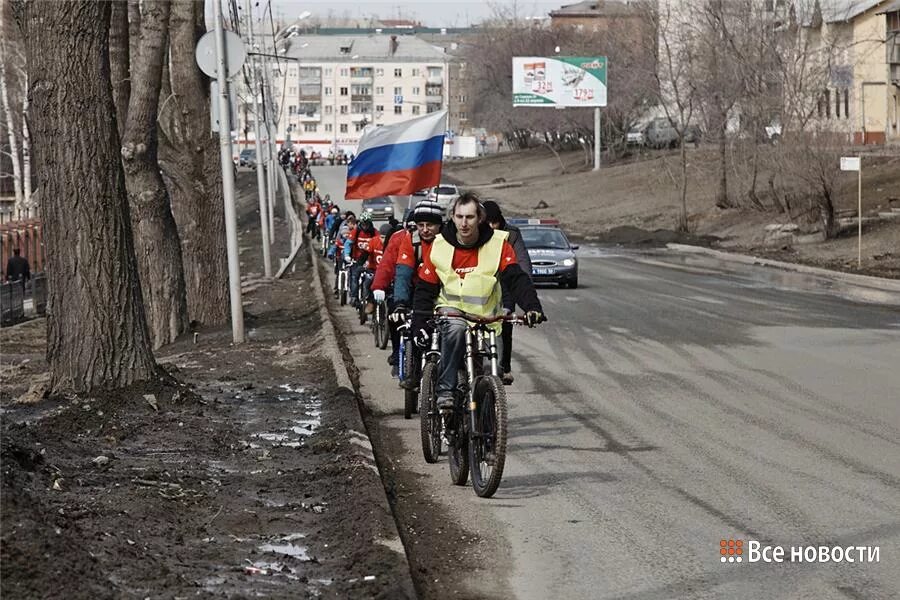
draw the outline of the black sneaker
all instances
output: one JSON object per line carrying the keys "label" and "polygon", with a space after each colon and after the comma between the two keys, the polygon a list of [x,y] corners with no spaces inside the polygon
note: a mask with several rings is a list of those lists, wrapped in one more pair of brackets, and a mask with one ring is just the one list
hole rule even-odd
{"label": "black sneaker", "polygon": [[388,356],[387,360],[387,364],[391,365],[391,366],[395,365],[396,361],[396,357],[392,354]]}

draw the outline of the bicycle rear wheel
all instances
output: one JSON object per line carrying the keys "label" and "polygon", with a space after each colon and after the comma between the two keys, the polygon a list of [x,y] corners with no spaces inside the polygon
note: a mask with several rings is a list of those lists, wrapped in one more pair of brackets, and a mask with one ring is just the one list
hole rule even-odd
{"label": "bicycle rear wheel", "polygon": [[479,378],[475,385],[474,397],[475,407],[475,431],[471,432],[469,443],[469,458],[473,487],[478,497],[489,498],[496,492],[501,480],[505,463],[507,436],[507,401],[504,387],[500,378],[492,376],[484,376]]}
{"label": "bicycle rear wheel", "polygon": [[420,426],[423,454],[426,462],[432,464],[438,462],[442,444],[441,437],[441,416],[437,406],[436,387],[438,372],[438,363],[434,361],[429,361],[424,365],[419,388]]}

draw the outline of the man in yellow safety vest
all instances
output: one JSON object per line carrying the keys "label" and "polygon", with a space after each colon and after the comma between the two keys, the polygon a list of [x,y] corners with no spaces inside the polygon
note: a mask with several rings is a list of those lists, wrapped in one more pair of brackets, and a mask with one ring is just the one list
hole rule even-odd
{"label": "man in yellow safety vest", "polygon": [[[418,343],[428,343],[425,322],[434,308],[451,308],[482,316],[502,315],[502,290],[526,312],[526,324],[533,326],[546,320],[542,307],[531,279],[519,266],[514,249],[507,240],[505,231],[492,229],[485,221],[485,211],[476,194],[466,192],[453,205],[451,222],[447,223],[432,245],[428,255],[424,257],[418,271],[419,283],[415,288],[413,330]],[[443,319],[441,323],[441,366],[436,390],[439,408],[453,408],[453,392],[457,384],[457,375],[463,355],[467,322],[461,319]]]}

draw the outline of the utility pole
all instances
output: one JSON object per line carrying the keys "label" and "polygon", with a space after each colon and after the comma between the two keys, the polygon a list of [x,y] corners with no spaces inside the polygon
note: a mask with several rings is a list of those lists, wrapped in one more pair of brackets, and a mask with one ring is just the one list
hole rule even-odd
{"label": "utility pole", "polygon": [[[269,180],[269,193],[268,197],[269,207],[269,211],[270,231],[272,231],[271,242],[274,243],[274,222],[275,200],[274,196],[275,182],[275,174],[273,166],[273,157],[277,133],[274,126],[274,104],[272,96],[272,81],[269,63],[269,60],[263,60],[263,67],[264,93],[263,99],[264,105],[265,123],[268,135],[267,154],[267,173]],[[278,52],[274,45],[274,37],[273,39],[273,55]]]}
{"label": "utility pole", "polygon": [[245,341],[242,302],[234,184],[234,165],[232,161],[230,104],[228,88],[224,30],[222,25],[221,0],[213,0],[213,16],[215,32],[216,62],[216,76],[218,85],[219,129],[220,153],[222,176],[229,276],[229,286],[233,342],[237,344]]}
{"label": "utility pole", "polygon": [[[256,173],[260,216],[260,223],[262,235],[262,246],[265,278],[272,278],[272,273],[270,251],[270,226],[267,207],[267,193],[264,173],[262,169],[262,147],[260,129],[260,119],[263,115],[258,98],[259,90],[256,57],[250,54],[250,79],[251,95],[253,99],[255,142],[257,161]],[[246,0],[245,4],[248,23],[249,47],[254,49],[254,40],[252,6],[251,0]]]}

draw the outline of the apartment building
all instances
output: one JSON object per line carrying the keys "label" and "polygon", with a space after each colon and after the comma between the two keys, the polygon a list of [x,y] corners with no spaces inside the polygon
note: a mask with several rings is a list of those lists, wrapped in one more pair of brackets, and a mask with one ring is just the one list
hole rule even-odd
{"label": "apartment building", "polygon": [[354,153],[363,129],[370,124],[385,125],[404,121],[417,116],[448,108],[448,88],[449,80],[448,57],[443,50],[411,35],[369,33],[361,35],[300,35],[280,43],[278,51],[284,58],[270,63],[278,123],[277,136],[279,141],[289,139],[300,146],[326,153],[334,149]]}

